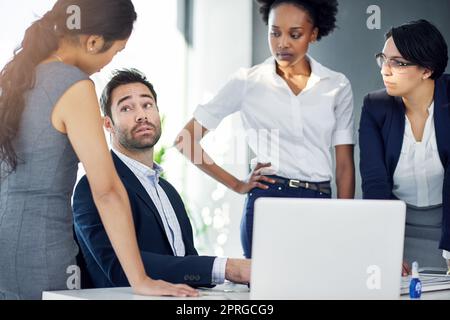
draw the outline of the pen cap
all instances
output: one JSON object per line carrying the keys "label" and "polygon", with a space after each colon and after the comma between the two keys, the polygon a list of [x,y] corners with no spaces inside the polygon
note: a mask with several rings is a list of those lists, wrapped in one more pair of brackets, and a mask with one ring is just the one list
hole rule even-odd
{"label": "pen cap", "polygon": [[419,266],[417,261],[415,261],[414,263],[413,261],[412,268],[412,278],[419,278],[419,270],[418,272]]}

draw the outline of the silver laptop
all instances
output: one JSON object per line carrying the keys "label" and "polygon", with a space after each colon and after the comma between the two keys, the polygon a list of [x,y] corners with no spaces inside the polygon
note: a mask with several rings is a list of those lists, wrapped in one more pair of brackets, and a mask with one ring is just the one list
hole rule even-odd
{"label": "silver laptop", "polygon": [[400,299],[400,292],[406,207],[404,202],[398,201],[327,200],[272,198],[260,198],[255,202],[250,299],[264,300],[331,299],[346,300],[344,299]]}

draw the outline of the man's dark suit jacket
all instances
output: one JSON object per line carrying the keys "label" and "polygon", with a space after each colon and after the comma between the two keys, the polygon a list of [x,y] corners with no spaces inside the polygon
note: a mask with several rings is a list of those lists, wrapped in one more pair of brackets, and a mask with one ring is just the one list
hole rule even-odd
{"label": "man's dark suit jacket", "polygon": [[[115,167],[127,191],[130,201],[138,243],[147,274],[154,279],[159,279],[175,283],[183,283],[196,287],[210,287],[212,280],[212,270],[215,257],[199,256],[194,246],[192,228],[186,211],[181,198],[173,186],[163,179],[159,179],[159,183],[166,193],[176,213],[181,229],[186,251],[186,257],[175,257],[165,232],[161,218],[152,200],[133,172],[112,152]],[[73,205],[75,233],[93,286],[98,288],[130,286],[114,251],[105,230],[94,202],[86,176],[84,176],[77,185],[74,194]]]}

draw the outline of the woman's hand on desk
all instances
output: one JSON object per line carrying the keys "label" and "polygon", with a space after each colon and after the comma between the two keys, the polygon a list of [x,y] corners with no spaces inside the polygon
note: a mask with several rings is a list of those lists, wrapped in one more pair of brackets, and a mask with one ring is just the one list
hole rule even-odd
{"label": "woman's hand on desk", "polygon": [[269,188],[266,184],[262,183],[263,182],[273,184],[276,182],[274,180],[269,178],[262,174],[263,170],[267,168],[271,167],[271,163],[264,164],[258,163],[246,181],[241,181],[232,189],[236,192],[241,194],[245,194],[249,193],[252,189],[257,188],[265,190]]}
{"label": "woman's hand on desk", "polygon": [[186,285],[180,284],[173,284],[160,280],[154,280],[148,277],[141,282],[141,283],[133,287],[134,293],[139,295],[156,296],[163,296],[186,297],[196,297],[199,295],[198,291]]}
{"label": "woman's hand on desk", "polygon": [[404,261],[403,260],[402,271],[402,276],[407,276],[411,274],[411,269],[408,263]]}

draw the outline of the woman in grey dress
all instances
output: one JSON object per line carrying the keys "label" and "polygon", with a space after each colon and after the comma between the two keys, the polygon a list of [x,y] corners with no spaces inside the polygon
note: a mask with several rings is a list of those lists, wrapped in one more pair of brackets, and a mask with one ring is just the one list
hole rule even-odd
{"label": "woman in grey dress", "polygon": [[405,201],[408,206],[406,220],[403,273],[409,274],[411,262],[416,261],[424,268],[434,268],[446,271],[450,256],[450,117],[449,109],[450,99],[450,75],[444,74],[448,61],[448,50],[446,42],[439,30],[427,20],[418,20],[393,28],[387,34],[383,52],[377,55],[377,59],[386,89],[369,94],[365,99],[361,117],[360,129],[361,171],[364,199],[399,199]]}
{"label": "woman in grey dress", "polygon": [[136,16],[131,0],[59,0],[52,9],[26,31],[20,50],[16,51],[12,61],[5,66],[0,75],[0,162],[1,166],[0,201],[0,299],[41,299],[43,290],[68,290],[78,249],[73,238],[70,200],[77,173],[78,159],[83,163],[103,222],[122,266],[135,292],[139,294],[189,296],[198,294],[193,288],[153,280],[146,275],[137,245],[128,199],[126,192],[116,173],[103,132],[100,112],[94,86],[88,76],[98,71],[110,62],[116,53],[124,48],[131,33]]}

